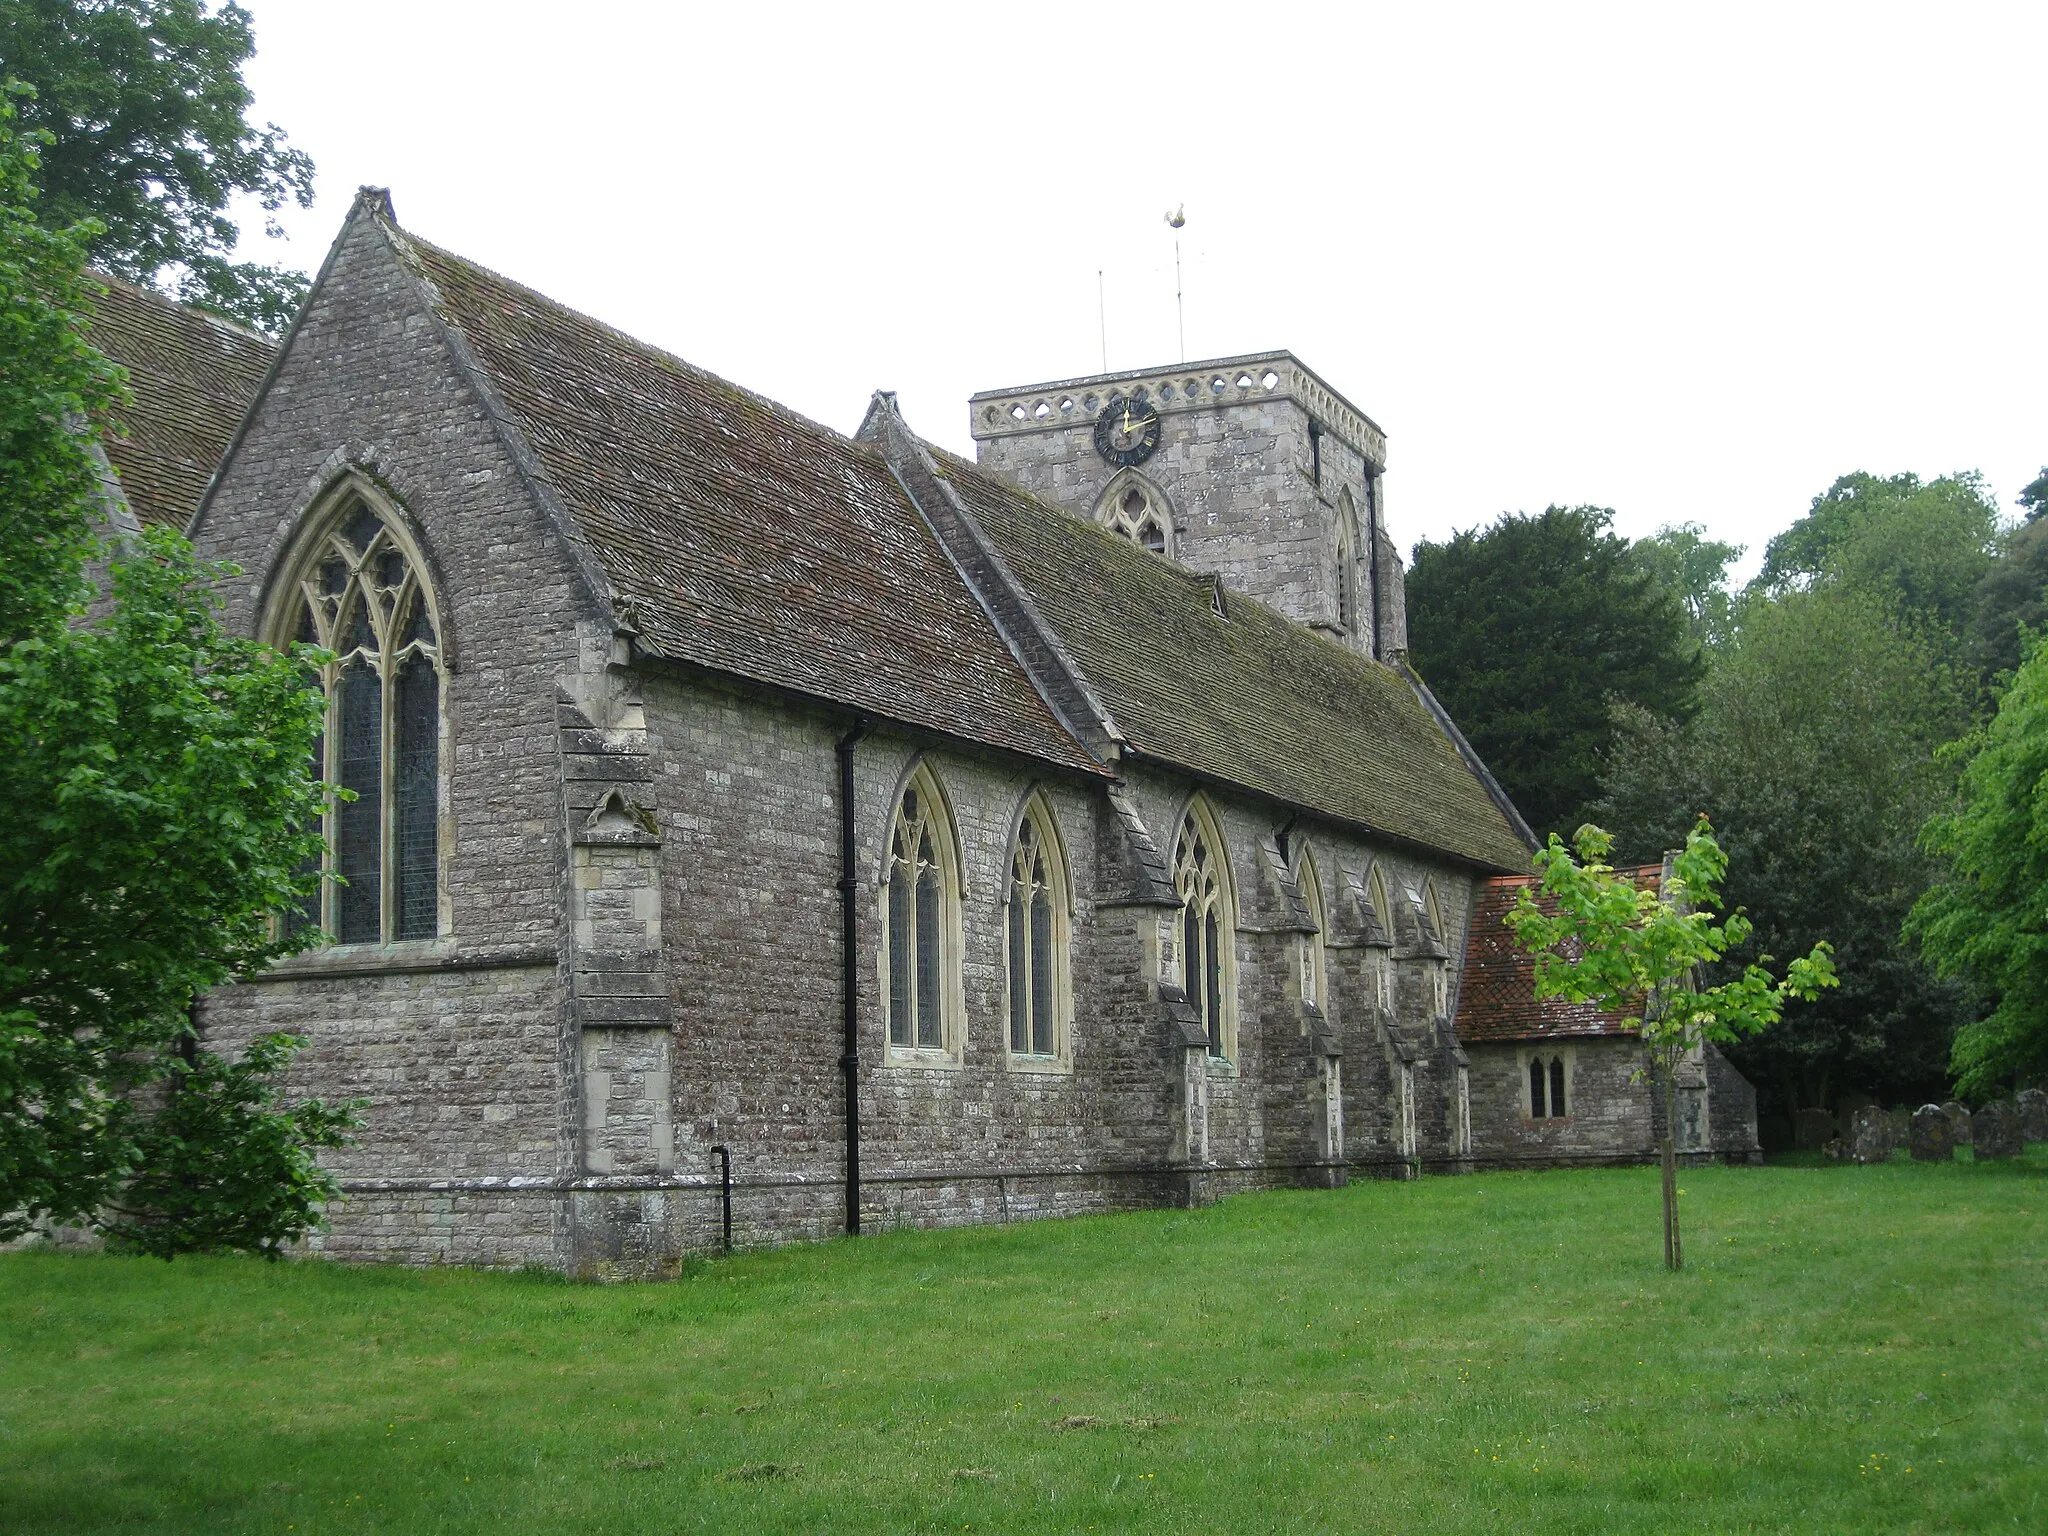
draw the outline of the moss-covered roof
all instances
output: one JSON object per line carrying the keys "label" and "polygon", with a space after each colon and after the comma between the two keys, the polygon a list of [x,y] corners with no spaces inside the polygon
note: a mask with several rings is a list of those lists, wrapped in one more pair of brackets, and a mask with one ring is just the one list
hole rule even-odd
{"label": "moss-covered roof", "polygon": [[142,523],[185,528],[276,354],[276,345],[262,335],[117,279],[99,276],[106,290],[94,307],[88,341],[128,371],[131,401],[113,412],[112,430],[102,431],[102,445],[132,511]]}
{"label": "moss-covered roof", "polygon": [[443,318],[459,332],[537,459],[546,479],[634,614],[641,650],[1095,774],[1106,772],[1059,723],[879,456],[863,445],[446,251],[386,226],[399,253],[426,279]]}
{"label": "moss-covered roof", "polygon": [[1530,852],[1402,674],[1296,624],[1254,600],[1220,589],[1215,579],[1160,558],[1105,530],[1037,501],[954,456],[934,453],[935,460],[1095,689],[1134,750],[1148,757],[1493,868],[1526,870]]}

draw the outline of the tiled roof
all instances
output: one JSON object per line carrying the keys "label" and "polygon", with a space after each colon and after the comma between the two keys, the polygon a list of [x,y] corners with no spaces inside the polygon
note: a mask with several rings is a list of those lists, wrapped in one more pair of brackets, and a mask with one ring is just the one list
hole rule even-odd
{"label": "tiled roof", "polygon": [[132,402],[114,412],[114,430],[102,434],[102,446],[117,474],[123,494],[140,522],[184,529],[276,354],[276,344],[259,334],[119,280],[101,276],[107,292],[96,303],[87,339],[128,371]]}
{"label": "tiled roof", "polygon": [[429,284],[443,318],[460,334],[536,457],[542,473],[633,613],[642,652],[817,697],[881,717],[1094,773],[1105,773],[1054,717],[879,455],[863,445],[386,224],[394,245]]}
{"label": "tiled roof", "polygon": [[1496,869],[1526,870],[1530,852],[1401,674],[1289,621],[1260,603],[1219,588],[1215,580],[1148,553],[1112,533],[1035,500],[956,457],[934,453],[934,459],[1085,675],[1133,749],[1145,756]]}
{"label": "tiled roof", "polygon": [[[1481,883],[1476,890],[1468,927],[1465,964],[1460,978],[1455,1031],[1464,1043],[1504,1042],[1548,1038],[1635,1034],[1636,1019],[1601,1011],[1592,1005],[1535,999],[1535,957],[1517,947],[1504,920],[1522,891],[1537,884],[1533,876],[1501,876]],[[1627,871],[1639,886],[1659,881],[1661,866],[1650,865]]]}

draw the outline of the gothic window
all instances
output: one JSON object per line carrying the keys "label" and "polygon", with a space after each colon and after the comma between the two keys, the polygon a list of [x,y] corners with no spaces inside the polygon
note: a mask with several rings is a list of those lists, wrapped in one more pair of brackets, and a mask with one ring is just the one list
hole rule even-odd
{"label": "gothic window", "polygon": [[1567,1114],[1567,1064],[1562,1054],[1547,1058],[1534,1054],[1528,1062],[1529,1112],[1534,1119],[1565,1118]]}
{"label": "gothic window", "polygon": [[1355,560],[1353,527],[1355,512],[1350,495],[1347,491],[1340,494],[1337,508],[1334,580],[1338,621],[1349,635],[1357,635],[1356,564]]}
{"label": "gothic window", "polygon": [[1097,519],[1105,527],[1153,553],[1164,556],[1171,554],[1171,520],[1163,496],[1142,477],[1127,474],[1112,482],[1097,510]]}
{"label": "gothic window", "polygon": [[958,1008],[954,997],[959,903],[952,827],[946,807],[929,772],[920,766],[901,795],[892,826],[886,882],[886,926],[883,958],[888,1041],[892,1049],[925,1052],[948,1050],[953,1043]]}
{"label": "gothic window", "polygon": [[1325,997],[1327,965],[1325,935],[1327,927],[1320,875],[1311,850],[1303,849],[1297,882],[1315,930],[1304,935],[1301,948],[1301,994],[1304,1002],[1312,1003],[1329,1012]]}
{"label": "gothic window", "polygon": [[1011,858],[1006,903],[1006,942],[1010,1051],[1017,1056],[1056,1058],[1064,1055],[1068,896],[1064,867],[1048,807],[1034,795],[1021,820]]}
{"label": "gothic window", "polygon": [[374,943],[433,938],[439,933],[441,732],[443,673],[435,600],[419,560],[400,532],[359,496],[350,496],[301,555],[296,579],[281,586],[278,639],[318,645],[334,654],[319,675],[328,711],[314,766],[323,778],[353,792],[353,800],[334,802],[324,814],[328,870],[338,878],[304,903],[294,923],[322,927],[342,943]]}
{"label": "gothic window", "polygon": [[1546,1071],[1544,1062],[1539,1058],[1532,1058],[1529,1063],[1530,1112],[1533,1118],[1546,1118]]}
{"label": "gothic window", "polygon": [[1438,957],[1425,962],[1427,969],[1426,984],[1428,988],[1432,1017],[1442,1017],[1448,1015],[1448,980],[1449,962],[1443,955],[1446,948],[1446,939],[1444,921],[1433,883],[1426,882],[1423,895],[1423,909],[1430,936],[1438,951]]}
{"label": "gothic window", "polygon": [[[1374,1006],[1391,1011],[1393,1007],[1390,958],[1388,950],[1381,945],[1371,949],[1370,963]],[[1387,886],[1380,869],[1376,865],[1369,873],[1367,884],[1368,899],[1375,919],[1383,925],[1393,922],[1393,910],[1389,902]]]}
{"label": "gothic window", "polygon": [[1550,1116],[1561,1118],[1567,1114],[1566,1093],[1566,1071],[1563,1057],[1554,1057],[1549,1066],[1550,1106]]}
{"label": "gothic window", "polygon": [[1174,883],[1182,903],[1180,947],[1184,986],[1189,1001],[1205,1025],[1212,1057],[1231,1060],[1236,1054],[1234,999],[1234,922],[1221,839],[1213,819],[1199,801],[1184,819],[1176,845]]}

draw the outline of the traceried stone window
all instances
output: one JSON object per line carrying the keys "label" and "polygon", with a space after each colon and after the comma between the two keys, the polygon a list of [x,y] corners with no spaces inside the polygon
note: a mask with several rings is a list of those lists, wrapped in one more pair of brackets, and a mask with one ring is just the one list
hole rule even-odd
{"label": "traceried stone window", "polygon": [[350,496],[299,554],[296,576],[280,588],[277,638],[318,645],[335,654],[319,677],[327,699],[326,722],[314,765],[323,778],[352,792],[354,799],[333,803],[324,814],[328,870],[337,877],[305,902],[295,921],[323,928],[342,943],[375,943],[436,938],[440,928],[442,657],[434,597],[420,562],[398,529],[359,496]]}
{"label": "traceried stone window", "polygon": [[888,1042],[892,1050],[925,1053],[950,1052],[956,1039],[959,900],[954,836],[949,813],[930,772],[922,766],[912,775],[899,800],[891,831],[886,882],[886,925],[883,957]]}
{"label": "traceried stone window", "polygon": [[1164,498],[1150,482],[1134,474],[1126,474],[1113,481],[1098,506],[1097,519],[1102,525],[1155,554],[1169,557],[1172,553],[1172,522]]}
{"label": "traceried stone window", "polygon": [[1321,878],[1312,852],[1304,848],[1301,858],[1297,882],[1315,929],[1302,937],[1300,986],[1303,1001],[1317,1006],[1327,1013],[1326,990],[1327,961],[1325,935],[1327,928]]}
{"label": "traceried stone window", "polygon": [[1066,1055],[1068,976],[1068,892],[1065,868],[1048,807],[1034,795],[1020,822],[1010,862],[1005,919],[1009,1044],[1012,1056],[1056,1060]]}
{"label": "traceried stone window", "polygon": [[1185,816],[1176,845],[1173,880],[1182,903],[1180,945],[1184,986],[1188,1000],[1206,1027],[1211,1057],[1229,1060],[1236,1056],[1234,914],[1219,828],[1200,801]]}

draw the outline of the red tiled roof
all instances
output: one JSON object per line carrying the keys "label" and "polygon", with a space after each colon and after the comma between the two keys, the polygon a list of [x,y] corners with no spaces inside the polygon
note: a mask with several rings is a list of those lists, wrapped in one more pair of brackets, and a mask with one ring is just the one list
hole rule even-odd
{"label": "red tiled roof", "polygon": [[124,281],[96,274],[107,290],[96,303],[87,336],[92,345],[128,371],[131,401],[111,412],[113,429],[102,433],[102,445],[132,511],[141,522],[184,530],[276,354],[276,345],[264,336]]}
{"label": "red tiled roof", "polygon": [[[1535,999],[1535,958],[1517,946],[1504,920],[1522,891],[1538,884],[1534,876],[1499,876],[1481,883],[1476,890],[1468,930],[1465,966],[1460,981],[1455,1032],[1462,1043],[1483,1043],[1559,1037],[1622,1035],[1636,1033],[1637,1021],[1629,1016],[1604,1012],[1592,1005]],[[1639,886],[1662,878],[1659,864],[1628,870]]]}

